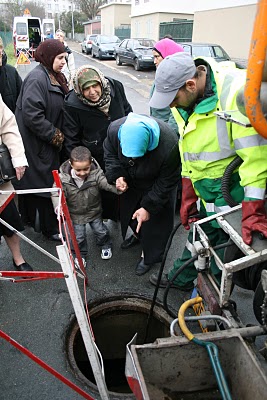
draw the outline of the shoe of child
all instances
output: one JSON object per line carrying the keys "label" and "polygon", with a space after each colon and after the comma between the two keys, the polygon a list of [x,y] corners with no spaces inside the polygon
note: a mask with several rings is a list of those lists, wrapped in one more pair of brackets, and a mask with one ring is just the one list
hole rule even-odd
{"label": "shoe of child", "polygon": [[111,248],[105,248],[107,249],[102,249],[101,254],[101,258],[104,259],[110,259],[112,256],[112,252]]}
{"label": "shoe of child", "polygon": [[[80,266],[79,265],[78,258],[76,258],[74,259],[74,263],[76,270],[78,267],[78,270]],[[82,260],[84,268],[86,268],[86,262],[84,258],[82,258]]]}

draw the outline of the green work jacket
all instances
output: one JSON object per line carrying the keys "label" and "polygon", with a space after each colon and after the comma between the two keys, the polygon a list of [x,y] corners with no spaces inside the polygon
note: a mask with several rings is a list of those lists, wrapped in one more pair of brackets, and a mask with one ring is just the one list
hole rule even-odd
{"label": "green work jacket", "polygon": [[221,190],[221,182],[225,169],[238,154],[243,160],[241,165],[232,176],[230,191],[232,196],[237,202],[241,202],[245,196],[247,198],[264,199],[267,179],[267,140],[262,137],[251,127],[246,127],[217,117],[214,113],[223,111],[238,120],[249,123],[248,119],[239,112],[236,102],[237,92],[244,86],[246,79],[246,70],[242,70],[218,63],[209,58],[195,59],[196,65],[205,64],[211,67],[210,80],[213,94],[198,103],[190,116],[182,109],[171,108],[178,125],[180,135],[179,146],[182,163],[182,176],[190,178],[197,194],[203,202],[208,215],[220,212],[228,209],[227,203],[223,198]]}

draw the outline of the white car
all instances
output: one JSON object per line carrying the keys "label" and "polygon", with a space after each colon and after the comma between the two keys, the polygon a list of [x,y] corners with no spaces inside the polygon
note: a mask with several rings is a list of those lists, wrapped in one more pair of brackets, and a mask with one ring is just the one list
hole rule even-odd
{"label": "white car", "polygon": [[98,36],[95,34],[91,35],[87,35],[86,37],[81,44],[81,49],[82,53],[91,54],[92,48],[92,43],[95,39]]}

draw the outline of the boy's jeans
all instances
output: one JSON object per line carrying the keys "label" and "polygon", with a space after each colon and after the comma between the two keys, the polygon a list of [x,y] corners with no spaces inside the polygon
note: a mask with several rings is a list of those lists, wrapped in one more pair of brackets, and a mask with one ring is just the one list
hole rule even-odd
{"label": "boy's jeans", "polygon": [[[90,225],[96,239],[96,244],[102,248],[110,248],[112,245],[110,238],[109,230],[108,229],[101,219],[96,219],[93,221],[89,222],[89,226]],[[73,224],[76,237],[82,258],[86,258],[88,251],[87,239],[86,234],[86,224]],[[72,252],[74,252],[73,245],[72,247]]]}

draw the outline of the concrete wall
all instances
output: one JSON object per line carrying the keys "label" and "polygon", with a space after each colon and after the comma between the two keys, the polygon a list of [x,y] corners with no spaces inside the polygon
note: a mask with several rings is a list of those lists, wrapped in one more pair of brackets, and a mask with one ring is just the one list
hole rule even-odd
{"label": "concrete wall", "polygon": [[115,28],[124,25],[130,25],[131,21],[130,16],[131,8],[131,4],[124,4],[109,4],[101,7],[101,34],[108,35],[114,35]]}
{"label": "concrete wall", "polygon": [[256,3],[255,5],[250,5],[226,9],[202,11],[195,13],[193,31],[192,41],[199,42],[211,42],[219,44],[224,48],[232,58],[247,59],[248,57],[251,39],[257,7]]}
{"label": "concrete wall", "polygon": [[90,35],[93,34],[100,34],[101,32],[101,22],[99,21],[95,21],[87,24],[84,24],[84,36]]}
{"label": "concrete wall", "polygon": [[140,38],[144,37],[156,40],[157,42],[159,39],[159,26],[161,22],[166,22],[173,21],[174,18],[185,19],[190,19],[190,20],[194,19],[192,14],[156,13],[152,13],[150,14],[131,18],[131,38]]}

